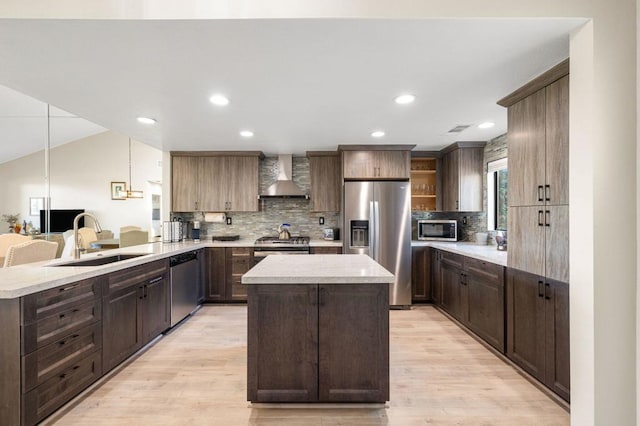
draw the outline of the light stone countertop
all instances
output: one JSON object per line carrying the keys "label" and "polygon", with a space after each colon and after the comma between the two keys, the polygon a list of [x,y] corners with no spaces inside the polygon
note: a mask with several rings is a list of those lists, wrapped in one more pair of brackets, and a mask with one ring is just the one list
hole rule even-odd
{"label": "light stone countertop", "polygon": [[503,266],[507,267],[507,251],[498,251],[495,245],[484,245],[468,242],[450,242],[428,241],[420,241],[412,240],[412,247],[427,246],[454,253],[497,264]]}
{"label": "light stone countertop", "polygon": [[[234,241],[213,242],[209,239],[204,239],[197,243],[191,240],[175,243],[165,243],[159,242],[151,243],[119,249],[115,249],[82,255],[81,259],[110,256],[120,254],[143,254],[144,256],[108,264],[96,266],[50,267],[49,265],[73,262],[70,258],[20,265],[8,268],[0,268],[0,299],[12,299],[80,280],[91,278],[164,258],[187,251],[210,247],[255,247],[254,239],[242,239]],[[310,246],[342,246],[342,241],[311,240]]]}
{"label": "light stone countertop", "polygon": [[394,281],[394,276],[388,271],[368,256],[364,255],[331,255],[295,256],[268,256],[248,272],[243,275],[241,280],[243,284],[354,284],[379,283],[390,283]]}

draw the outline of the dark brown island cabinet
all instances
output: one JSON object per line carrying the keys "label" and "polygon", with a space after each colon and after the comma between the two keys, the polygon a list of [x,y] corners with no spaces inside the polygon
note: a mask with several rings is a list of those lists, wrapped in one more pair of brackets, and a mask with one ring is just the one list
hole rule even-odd
{"label": "dark brown island cabinet", "polygon": [[[389,283],[394,279],[392,275],[365,255],[317,255],[313,256],[297,256],[286,263],[278,263],[283,256],[269,256],[242,278],[248,289],[248,360],[247,397],[249,401],[264,403],[289,402],[358,402],[383,403],[389,400]],[[330,264],[340,271],[353,270],[349,275],[323,279],[332,274]],[[372,270],[378,275],[361,277],[358,273]],[[281,278],[284,268],[291,269],[286,278]]]}
{"label": "dark brown island cabinet", "polygon": [[209,247],[205,249],[206,262],[205,278],[206,276],[205,301],[210,302],[247,302],[246,288],[241,283],[241,276],[253,267],[254,261],[254,252],[252,247]]}
{"label": "dark brown island cabinet", "polygon": [[269,285],[249,285],[248,318],[248,401],[257,402],[386,402],[389,398],[389,365],[388,302],[389,284],[273,284]]}

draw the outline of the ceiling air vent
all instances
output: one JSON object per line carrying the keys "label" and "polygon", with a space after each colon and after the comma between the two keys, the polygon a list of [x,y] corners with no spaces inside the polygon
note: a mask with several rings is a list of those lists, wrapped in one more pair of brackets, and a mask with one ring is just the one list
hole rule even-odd
{"label": "ceiling air vent", "polygon": [[448,131],[448,133],[459,133],[472,126],[470,125],[457,125],[457,126]]}

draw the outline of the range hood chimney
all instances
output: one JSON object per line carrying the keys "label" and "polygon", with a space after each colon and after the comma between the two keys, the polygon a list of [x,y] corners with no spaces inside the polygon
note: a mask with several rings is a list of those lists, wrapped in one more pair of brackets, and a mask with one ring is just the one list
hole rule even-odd
{"label": "range hood chimney", "polygon": [[278,155],[278,176],[277,181],[270,185],[264,193],[260,194],[260,198],[309,198],[292,180],[292,156],[290,153],[285,155]]}

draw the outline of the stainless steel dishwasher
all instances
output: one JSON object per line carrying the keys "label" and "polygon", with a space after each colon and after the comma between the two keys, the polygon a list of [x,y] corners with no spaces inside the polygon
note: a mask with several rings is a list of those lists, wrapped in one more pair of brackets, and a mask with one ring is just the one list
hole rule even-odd
{"label": "stainless steel dishwasher", "polygon": [[170,257],[171,297],[171,320],[170,324],[172,328],[183,319],[192,313],[198,306],[198,254],[195,250],[191,252],[183,253]]}

